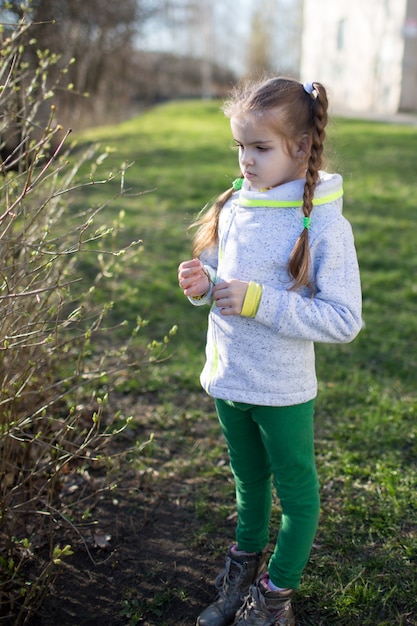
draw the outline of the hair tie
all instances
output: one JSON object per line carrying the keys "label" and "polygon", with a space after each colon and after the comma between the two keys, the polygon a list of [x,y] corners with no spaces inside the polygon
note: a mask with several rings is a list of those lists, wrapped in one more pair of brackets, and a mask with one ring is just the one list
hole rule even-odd
{"label": "hair tie", "polygon": [[240,178],[236,178],[232,183],[232,186],[235,192],[241,189],[243,184],[243,179],[241,176]]}
{"label": "hair tie", "polygon": [[318,90],[314,87],[314,83],[312,82],[305,82],[304,84],[303,82],[303,87],[306,93],[311,96],[314,100],[318,97]]}
{"label": "hair tie", "polygon": [[311,217],[304,217],[303,221],[303,225],[305,229],[310,230],[311,222]]}

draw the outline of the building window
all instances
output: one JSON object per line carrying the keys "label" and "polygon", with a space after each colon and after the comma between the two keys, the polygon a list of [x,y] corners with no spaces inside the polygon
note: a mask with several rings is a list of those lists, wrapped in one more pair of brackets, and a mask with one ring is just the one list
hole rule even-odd
{"label": "building window", "polygon": [[342,19],[338,21],[337,30],[337,50],[342,50],[344,49],[345,41],[345,33],[346,19]]}

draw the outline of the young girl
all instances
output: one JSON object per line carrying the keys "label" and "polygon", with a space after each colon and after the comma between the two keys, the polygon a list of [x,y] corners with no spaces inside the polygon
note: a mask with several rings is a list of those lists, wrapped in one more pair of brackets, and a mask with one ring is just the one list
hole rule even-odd
{"label": "young girl", "polygon": [[[351,226],[342,215],[342,178],[321,170],[328,103],[325,88],[319,82],[304,84],[285,78],[274,78],[253,86],[239,88],[224,107],[238,151],[241,176],[198,221],[192,260],[181,263],[178,270],[179,286],[194,305],[210,304],[206,360],[201,376],[202,387],[213,397],[227,444],[236,485],[238,520],[235,543],[227,550],[225,567],[216,580],[218,597],[197,619],[198,626],[293,626],[295,622],[290,602],[293,591],[297,589],[315,537],[319,514],[319,491],[314,455],[313,430],[313,405],[317,390],[313,342],[350,343],[361,329],[361,294],[359,273]],[[276,544],[266,572],[262,573],[262,551],[267,546],[272,497],[271,480],[281,501],[282,517]]]}

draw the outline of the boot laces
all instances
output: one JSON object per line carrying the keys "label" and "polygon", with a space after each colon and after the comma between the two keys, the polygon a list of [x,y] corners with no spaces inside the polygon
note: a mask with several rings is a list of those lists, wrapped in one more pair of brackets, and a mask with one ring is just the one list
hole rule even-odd
{"label": "boot laces", "polygon": [[215,581],[215,588],[219,591],[219,595],[224,597],[237,589],[243,574],[244,565],[227,557],[226,560],[226,564],[224,570],[220,572]]}
{"label": "boot laces", "polygon": [[291,622],[285,617],[285,610],[290,601],[283,599],[282,606],[271,612],[267,609],[261,592],[256,586],[251,586],[249,594],[237,617],[236,626],[285,626]]}

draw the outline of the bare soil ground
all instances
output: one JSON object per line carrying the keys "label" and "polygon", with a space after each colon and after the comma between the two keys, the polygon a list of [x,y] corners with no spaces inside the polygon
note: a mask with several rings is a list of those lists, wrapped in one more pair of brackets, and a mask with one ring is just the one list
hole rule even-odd
{"label": "bare soil ground", "polygon": [[[213,564],[209,554],[206,558],[191,548],[187,538],[194,516],[185,508],[170,500],[169,494],[160,493],[153,498],[148,494],[147,499],[141,496],[127,497],[115,507],[110,501],[104,501],[94,515],[99,521],[101,531],[111,538],[107,548],[90,548],[90,554],[82,544],[77,547],[73,556],[67,559],[62,571],[31,624],[35,626],[91,626],[99,624],[103,626],[126,626],[132,623],[152,625],[164,624],[193,625],[200,609],[209,599],[211,590],[205,588],[204,575],[211,576]],[[177,594],[180,588],[182,595]]]}
{"label": "bare soil ground", "polygon": [[[136,624],[148,626],[189,626],[194,624],[198,614],[212,599],[214,590],[213,581],[223,563],[220,551],[216,556],[212,543],[195,545],[202,521],[196,510],[194,496],[200,480],[206,482],[203,477],[191,476],[184,480],[184,472],[171,471],[168,475],[161,470],[168,459],[178,455],[179,466],[187,462],[180,456],[185,452],[173,429],[170,445],[155,450],[146,470],[131,463],[120,462],[115,470],[117,487],[110,491],[104,490],[91,507],[90,522],[79,526],[75,536],[66,524],[62,524],[62,537],[56,530],[55,539],[61,546],[70,542],[75,553],[66,559],[56,580],[50,585],[45,599],[30,622],[30,626],[130,626]],[[151,404],[146,406],[142,401],[131,413],[142,416],[136,419],[134,437],[144,441],[155,427],[151,419],[146,423],[154,408]],[[214,541],[227,543],[233,537],[234,521],[219,521],[219,532]],[[126,448],[132,447],[132,432],[127,432],[109,447],[108,453],[119,454]],[[201,422],[198,433],[191,424],[188,439],[195,438],[200,440],[205,437],[205,425]],[[88,478],[98,484],[109,470],[102,464],[94,476],[90,474]],[[197,399],[210,409],[209,400],[203,394]],[[167,425],[167,430],[175,427]]]}

